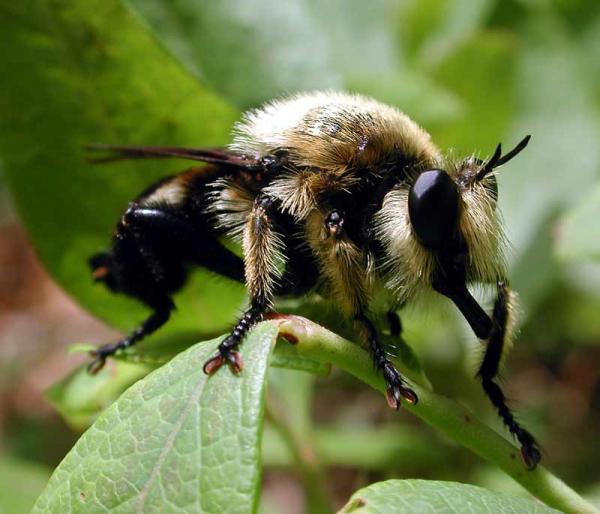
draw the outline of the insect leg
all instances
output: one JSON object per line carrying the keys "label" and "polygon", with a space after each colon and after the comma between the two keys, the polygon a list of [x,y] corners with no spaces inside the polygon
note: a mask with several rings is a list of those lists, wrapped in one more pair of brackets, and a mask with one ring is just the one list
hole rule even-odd
{"label": "insect leg", "polygon": [[368,264],[369,257],[364,249],[355,243],[350,236],[353,227],[342,210],[334,209],[327,213],[315,213],[308,219],[308,241],[320,263],[324,275],[328,280],[332,292],[340,308],[350,315],[363,327],[370,352],[377,370],[381,372],[387,385],[387,401],[391,408],[398,409],[402,398],[412,405],[417,403],[417,394],[406,385],[405,381],[388,358],[384,347],[373,323],[365,314],[369,296],[369,273],[371,268]]}
{"label": "insect leg", "polygon": [[[94,375],[105,365],[106,359],[120,350],[131,346],[157,330],[168,321],[171,312],[175,307],[170,295],[171,291],[178,288],[177,281],[184,278],[179,272],[175,272],[176,279],[164,276],[169,271],[156,253],[155,246],[144,237],[151,230],[152,234],[169,233],[171,240],[183,242],[188,246],[200,265],[235,280],[242,280],[243,268],[241,260],[222,246],[216,240],[205,234],[198,234],[188,222],[172,213],[159,208],[145,207],[133,202],[123,216],[118,226],[115,251],[119,252],[121,264],[128,267],[128,271],[120,271],[121,275],[136,278],[128,280],[122,292],[139,299],[153,309],[153,313],[135,330],[119,341],[103,345],[90,353],[94,358],[87,370]],[[91,262],[95,277],[100,280],[115,279],[106,275],[112,274],[110,252],[93,257]]]}
{"label": "insect leg", "polygon": [[411,406],[416,404],[418,400],[416,393],[408,387],[404,379],[387,357],[376,329],[372,321],[363,314],[359,314],[354,318],[362,325],[365,330],[367,340],[372,357],[376,367],[382,374],[386,383],[387,387],[386,395],[389,406],[395,409],[399,409],[403,397]]}
{"label": "insect leg", "polygon": [[511,292],[507,285],[502,282],[498,282],[498,293],[493,312],[491,332],[487,340],[487,347],[477,375],[480,379],[484,390],[491,402],[497,410],[505,425],[521,444],[521,455],[526,466],[530,469],[534,469],[542,457],[537,443],[533,436],[516,421],[513,414],[506,404],[506,398],[500,387],[494,380],[498,373],[499,367],[503,353],[510,341],[510,330]]}
{"label": "insect leg", "polygon": [[[138,208],[136,204],[132,204],[121,219],[118,228],[119,237],[118,244],[129,249],[123,253],[127,255],[134,248],[141,257],[145,267],[148,271],[148,280],[142,284],[136,283],[135,291],[127,291],[138,298],[153,309],[153,313],[139,326],[124,338],[116,342],[106,344],[90,352],[94,359],[88,366],[88,373],[95,374],[103,368],[107,358],[113,355],[118,351],[129,347],[154,332],[167,322],[174,307],[171,297],[161,285],[161,265],[153,255],[151,248],[146,245],[142,238],[143,228],[149,224],[155,225],[158,220],[164,222],[156,212],[150,210],[150,215],[144,216],[144,209]],[[94,276],[101,279],[104,275],[112,273],[109,262],[106,258],[99,260],[95,257],[90,261],[94,270]]]}
{"label": "insect leg", "polygon": [[249,330],[257,323],[272,304],[273,297],[280,274],[276,263],[281,257],[281,239],[275,229],[273,217],[275,209],[271,198],[265,195],[260,195],[255,199],[252,209],[247,218],[243,233],[243,242],[245,273],[246,284],[250,295],[250,307],[241,317],[231,332],[221,343],[218,348],[218,354],[206,362],[203,368],[205,373],[211,374],[217,371],[224,363],[228,363],[232,371],[237,374],[241,372],[243,365],[240,355],[236,350]]}
{"label": "insect leg", "polygon": [[464,279],[460,280],[450,280],[446,278],[436,277],[432,284],[434,290],[450,299],[457,307],[467,321],[478,338],[485,339],[489,336],[491,329],[491,321],[488,315],[471,294],[467,288]]}
{"label": "insect leg", "polygon": [[167,322],[174,307],[172,300],[166,296],[163,303],[138,327],[134,331],[124,338],[114,343],[109,343],[101,346],[91,352],[94,359],[87,367],[89,374],[95,374],[101,370],[104,366],[107,358],[113,355],[118,351],[129,347],[154,332]]}
{"label": "insect leg", "polygon": [[239,257],[225,247],[212,235],[200,232],[193,223],[174,214],[159,208],[138,206],[134,203],[127,211],[123,220],[130,230],[140,240],[140,251],[146,254],[146,258],[150,261],[154,260],[152,253],[143,243],[143,234],[148,228],[165,231],[189,248],[197,264],[207,269],[236,281],[243,281],[243,263]]}
{"label": "insect leg", "polygon": [[278,217],[278,226],[282,225],[282,233],[288,234],[284,239],[285,246],[286,264],[285,270],[277,284],[275,294],[278,296],[292,296],[297,297],[307,293],[316,286],[319,278],[319,269],[316,260],[309,247],[304,244],[304,240],[300,239],[294,232],[295,228],[295,220],[286,218],[287,216]]}

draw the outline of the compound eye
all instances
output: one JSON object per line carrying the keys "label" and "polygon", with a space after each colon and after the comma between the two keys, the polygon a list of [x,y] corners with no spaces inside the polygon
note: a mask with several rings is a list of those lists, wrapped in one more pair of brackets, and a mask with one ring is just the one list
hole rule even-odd
{"label": "compound eye", "polygon": [[408,206],[410,220],[416,236],[420,243],[429,248],[438,249],[450,242],[455,235],[458,223],[459,205],[459,190],[455,183],[444,170],[434,169],[421,173],[409,192]]}

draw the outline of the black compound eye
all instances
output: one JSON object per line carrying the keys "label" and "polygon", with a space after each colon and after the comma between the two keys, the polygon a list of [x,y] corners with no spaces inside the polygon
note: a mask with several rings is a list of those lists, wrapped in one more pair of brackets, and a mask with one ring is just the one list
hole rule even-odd
{"label": "black compound eye", "polygon": [[430,248],[437,249],[442,247],[453,239],[457,229],[459,209],[459,190],[455,183],[444,170],[434,169],[421,173],[412,187],[409,194],[408,204],[410,220],[416,236],[421,244]]}

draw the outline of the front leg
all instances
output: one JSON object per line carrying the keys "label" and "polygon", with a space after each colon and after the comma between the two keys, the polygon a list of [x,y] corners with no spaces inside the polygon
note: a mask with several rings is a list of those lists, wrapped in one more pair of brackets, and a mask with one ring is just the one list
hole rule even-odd
{"label": "front leg", "polygon": [[[307,236],[309,243],[320,265],[322,274],[327,278],[331,292],[338,306],[360,324],[364,331],[369,350],[376,368],[382,375],[386,383],[386,396],[390,408],[399,409],[402,398],[413,406],[418,401],[416,393],[408,387],[404,379],[387,356],[374,324],[366,315],[370,288],[369,284],[373,281],[373,268],[368,263],[372,258],[365,249],[356,244],[349,235],[352,229],[343,210],[333,209],[327,213],[321,212],[314,212],[307,222]],[[398,319],[392,331],[400,332],[401,328]]]}
{"label": "front leg", "polygon": [[498,282],[497,286],[498,292],[493,312],[491,333],[488,338],[486,351],[477,375],[481,380],[482,386],[486,394],[498,412],[504,423],[521,444],[521,456],[526,466],[530,469],[534,469],[541,459],[541,452],[534,437],[516,421],[513,414],[507,405],[505,395],[494,379],[497,375],[501,361],[511,342],[512,334],[512,312],[514,308],[514,294],[504,282]]}
{"label": "front leg", "polygon": [[237,349],[248,332],[257,322],[261,320],[265,312],[271,307],[276,286],[281,274],[277,263],[283,259],[281,252],[282,245],[280,235],[276,232],[273,219],[275,211],[272,199],[265,195],[259,195],[254,202],[252,209],[246,221],[243,232],[243,242],[245,275],[246,283],[250,297],[250,307],[239,320],[229,335],[221,343],[218,348],[218,353],[204,364],[203,369],[206,374],[213,374],[225,363],[229,364],[231,370],[237,375],[242,371],[243,363]]}
{"label": "front leg", "polygon": [[517,439],[521,445],[521,455],[526,466],[533,470],[541,459],[541,453],[533,436],[516,421],[513,414],[507,405],[505,396],[501,388],[494,380],[497,375],[501,361],[511,343],[512,333],[512,314],[514,299],[514,295],[504,282],[499,281],[497,285],[498,292],[491,320],[468,291],[464,282],[448,279],[448,274],[439,277],[432,283],[435,290],[451,299],[459,309],[479,338],[485,340],[487,344],[483,360],[477,375],[480,379],[485,393],[488,397],[509,430]]}

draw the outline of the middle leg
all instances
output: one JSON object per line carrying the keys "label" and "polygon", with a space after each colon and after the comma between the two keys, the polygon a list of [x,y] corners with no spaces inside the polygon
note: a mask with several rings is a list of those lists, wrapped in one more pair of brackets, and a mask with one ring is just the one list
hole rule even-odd
{"label": "middle leg", "polygon": [[217,354],[205,363],[203,369],[206,374],[213,374],[225,363],[229,364],[230,369],[237,375],[242,371],[243,363],[237,349],[248,332],[257,322],[261,320],[265,312],[272,306],[273,298],[281,272],[278,265],[283,258],[281,251],[282,246],[281,237],[276,230],[274,221],[275,207],[271,198],[265,195],[259,195],[255,200],[243,230],[243,242],[245,273],[246,284],[250,295],[250,307],[246,310],[229,335],[220,343]]}

